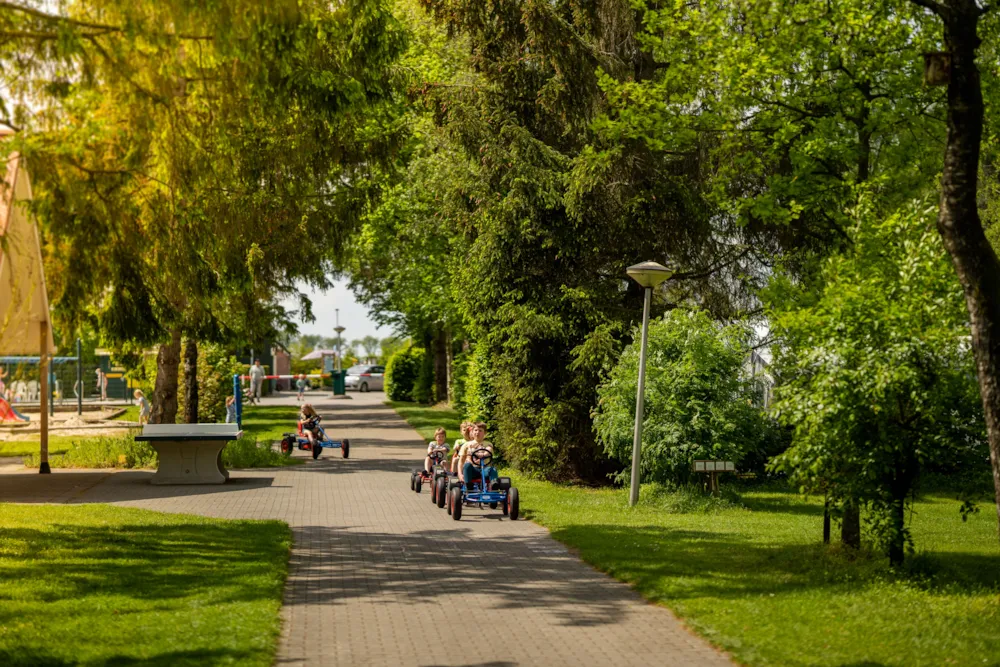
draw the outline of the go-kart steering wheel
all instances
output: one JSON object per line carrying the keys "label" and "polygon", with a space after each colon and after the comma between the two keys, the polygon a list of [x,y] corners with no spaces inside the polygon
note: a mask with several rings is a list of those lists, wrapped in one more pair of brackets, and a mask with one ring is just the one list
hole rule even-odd
{"label": "go-kart steering wheel", "polygon": [[471,453],[470,457],[475,465],[487,466],[491,464],[493,457],[493,453],[489,450],[485,448],[479,448]]}
{"label": "go-kart steering wheel", "polygon": [[440,451],[435,450],[430,453],[429,457],[433,462],[440,463],[444,457],[444,453]]}

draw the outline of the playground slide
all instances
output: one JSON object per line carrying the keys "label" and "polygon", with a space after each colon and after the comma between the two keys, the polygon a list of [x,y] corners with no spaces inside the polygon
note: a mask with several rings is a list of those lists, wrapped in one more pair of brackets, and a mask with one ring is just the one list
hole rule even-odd
{"label": "playground slide", "polygon": [[18,412],[7,400],[0,398],[0,422],[4,423],[13,422],[26,422],[30,419]]}

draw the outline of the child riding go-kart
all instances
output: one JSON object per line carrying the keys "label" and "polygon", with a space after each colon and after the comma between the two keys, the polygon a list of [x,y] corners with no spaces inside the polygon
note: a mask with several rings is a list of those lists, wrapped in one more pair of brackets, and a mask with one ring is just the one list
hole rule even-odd
{"label": "child riding go-kart", "polygon": [[431,498],[433,502],[437,503],[437,481],[443,476],[447,476],[447,471],[442,464],[449,450],[445,443],[447,435],[445,429],[438,427],[435,433],[434,439],[428,443],[427,452],[423,468],[413,470],[411,474],[411,489],[420,494],[423,484],[433,481]]}
{"label": "child riding go-kart", "polygon": [[[439,451],[432,451],[428,454],[428,458],[431,463],[431,472],[425,468],[415,469],[411,472],[411,489],[417,493],[421,493],[423,485],[433,482],[432,489],[432,497],[436,491],[436,483],[439,478],[445,474],[442,464],[446,453]],[[434,496],[431,501],[435,501]]]}
{"label": "child riding go-kart", "polygon": [[503,514],[515,521],[519,515],[519,493],[517,488],[511,487],[510,477],[498,477],[491,479],[491,471],[490,464],[493,458],[493,452],[481,446],[469,454],[471,466],[466,466],[465,470],[470,472],[470,468],[478,468],[477,478],[469,479],[470,475],[465,474],[466,480],[455,482],[451,485],[442,485],[439,490],[439,494],[448,489],[446,500],[448,511],[454,520],[460,520],[465,506],[475,506],[481,509],[487,503],[493,510],[502,505]]}
{"label": "child riding go-kart", "polygon": [[320,425],[321,417],[312,409],[311,405],[306,404],[303,407],[297,433],[284,433],[281,443],[281,452],[286,456],[290,456],[295,447],[301,450],[311,451],[313,459],[317,459],[324,447],[336,447],[342,449],[342,457],[346,459],[349,455],[350,444],[348,439],[336,440],[330,439]]}

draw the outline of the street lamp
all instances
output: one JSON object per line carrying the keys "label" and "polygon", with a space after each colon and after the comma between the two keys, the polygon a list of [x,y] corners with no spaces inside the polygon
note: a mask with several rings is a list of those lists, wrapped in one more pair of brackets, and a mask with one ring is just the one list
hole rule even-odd
{"label": "street lamp", "polygon": [[334,330],[337,334],[337,346],[336,367],[336,371],[339,373],[341,369],[341,335],[345,328],[339,325],[339,309],[335,309],[336,319],[336,325]]}
{"label": "street lamp", "polygon": [[638,502],[640,478],[640,462],[644,404],[645,369],[647,352],[648,324],[652,290],[670,277],[674,272],[655,262],[649,261],[628,267],[627,274],[644,288],[644,304],[637,392],[632,461],[630,493],[630,507]]}

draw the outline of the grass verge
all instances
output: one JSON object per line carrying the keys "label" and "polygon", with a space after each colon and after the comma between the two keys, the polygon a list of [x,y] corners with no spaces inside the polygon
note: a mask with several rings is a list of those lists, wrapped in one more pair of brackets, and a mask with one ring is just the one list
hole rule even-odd
{"label": "grass verge", "polygon": [[[118,436],[107,436],[84,439],[73,443],[64,453],[50,455],[49,460],[51,468],[155,468],[157,464],[157,454],[147,441],[135,441],[133,432]],[[259,440],[252,436],[245,435],[239,439],[228,444],[223,451],[223,464],[228,468],[255,468],[278,467],[300,464],[304,460],[286,457],[273,447],[271,440]],[[39,468],[39,457],[36,450],[24,458],[25,467]]]}
{"label": "grass verge", "polygon": [[745,663],[756,665],[835,665],[858,664],[901,665],[993,664],[1000,649],[1000,550],[997,546],[996,514],[989,507],[963,524],[956,501],[940,495],[915,503],[911,527],[919,552],[911,557],[906,571],[893,573],[880,556],[852,558],[838,549],[820,544],[822,504],[790,492],[744,490],[739,501],[724,500],[700,506],[646,486],[637,508],[627,506],[627,489],[584,490],[516,477],[527,517],[548,528],[556,539],[577,550],[583,560],[632,586],[643,595],[676,611],[692,628]]}
{"label": "grass verge", "polygon": [[[707,499],[687,489],[672,491],[653,485],[643,485],[639,506],[628,508],[627,489],[586,489],[531,480],[514,472],[525,516],[548,528],[555,539],[575,549],[584,561],[637,589],[646,598],[671,608],[694,630],[748,665],[995,665],[1000,648],[1000,564],[995,507],[987,504],[964,524],[959,517],[959,502],[945,493],[931,494],[914,504],[910,525],[917,549],[903,572],[890,571],[883,557],[854,556],[821,544],[822,503],[783,489],[727,488],[722,500]],[[410,404],[389,403],[424,436],[437,426],[456,427],[461,418],[454,412]]]}
{"label": "grass verge", "polygon": [[233,664],[266,666],[273,663],[279,635],[279,614],[292,534],[286,524],[274,521],[230,521],[99,505],[69,506],[0,505],[0,664],[12,666],[88,664],[212,665]]}

